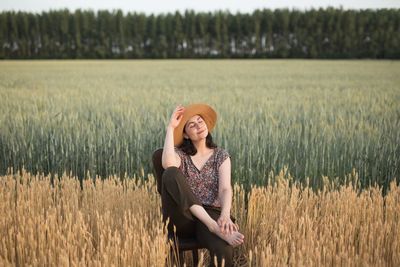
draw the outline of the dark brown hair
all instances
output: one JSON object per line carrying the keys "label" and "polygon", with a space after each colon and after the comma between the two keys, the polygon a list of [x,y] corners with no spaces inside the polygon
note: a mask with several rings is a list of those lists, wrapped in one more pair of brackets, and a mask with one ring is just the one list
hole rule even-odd
{"label": "dark brown hair", "polygon": [[[183,142],[179,147],[181,150],[187,154],[192,156],[196,154],[197,152],[197,150],[190,139],[183,138]],[[209,132],[206,138],[206,146],[209,148],[216,148],[217,146],[213,141],[210,133]]]}

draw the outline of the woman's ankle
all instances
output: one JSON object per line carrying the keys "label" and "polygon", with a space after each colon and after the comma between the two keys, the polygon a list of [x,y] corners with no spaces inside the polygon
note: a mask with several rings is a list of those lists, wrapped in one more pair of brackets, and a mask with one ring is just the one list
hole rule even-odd
{"label": "woman's ankle", "polygon": [[217,233],[217,231],[221,231],[220,230],[217,222],[213,220],[214,221],[210,222],[210,225],[207,225],[208,228],[210,232],[215,233]]}
{"label": "woman's ankle", "polygon": [[202,207],[202,206],[194,204],[196,205],[192,205],[189,209],[193,215],[199,219],[210,231],[215,231],[218,229],[218,225],[216,221],[210,217],[206,210]]}

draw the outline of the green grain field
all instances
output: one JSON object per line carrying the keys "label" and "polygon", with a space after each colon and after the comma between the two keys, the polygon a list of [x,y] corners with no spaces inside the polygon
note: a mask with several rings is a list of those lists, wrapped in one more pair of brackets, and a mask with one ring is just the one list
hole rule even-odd
{"label": "green grain field", "polygon": [[228,60],[94,61],[0,61],[0,171],[1,175],[24,168],[32,173],[76,175],[80,178],[111,175],[145,177],[152,171],[150,159],[152,151],[163,146],[166,125],[175,105],[197,102],[206,102],[215,108],[219,116],[213,136],[217,144],[227,149],[231,155],[233,180],[248,187],[252,184],[264,185],[270,172],[277,173],[286,166],[294,178],[315,188],[322,186],[323,177],[342,182],[353,169],[358,172],[360,185],[365,187],[373,183],[388,189],[389,182],[400,176],[400,61],[346,61],[260,60]]}

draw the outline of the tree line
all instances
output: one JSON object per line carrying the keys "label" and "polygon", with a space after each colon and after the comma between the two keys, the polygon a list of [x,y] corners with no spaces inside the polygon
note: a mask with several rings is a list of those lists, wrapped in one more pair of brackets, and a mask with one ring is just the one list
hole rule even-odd
{"label": "tree line", "polygon": [[333,58],[381,58],[396,59],[400,58],[400,9],[386,9],[346,10],[334,8],[321,8],[302,11],[293,9],[257,10],[250,14],[240,13],[232,14],[228,11],[202,12],[187,11],[155,15],[132,12],[125,14],[120,10],[100,10],[96,12],[89,10],[55,10],[39,13],[4,11],[0,13],[0,59],[90,59],[155,58]]}

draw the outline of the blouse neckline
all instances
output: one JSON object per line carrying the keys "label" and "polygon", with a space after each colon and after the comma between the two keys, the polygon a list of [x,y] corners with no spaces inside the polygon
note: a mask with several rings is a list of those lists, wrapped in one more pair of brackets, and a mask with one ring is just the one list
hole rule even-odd
{"label": "blouse neckline", "polygon": [[215,157],[217,148],[212,149],[214,150],[210,157],[209,157],[203,165],[200,170],[198,168],[194,163],[190,155],[188,155],[191,163],[195,168],[198,172],[201,172],[206,166],[210,160],[211,158]]}

